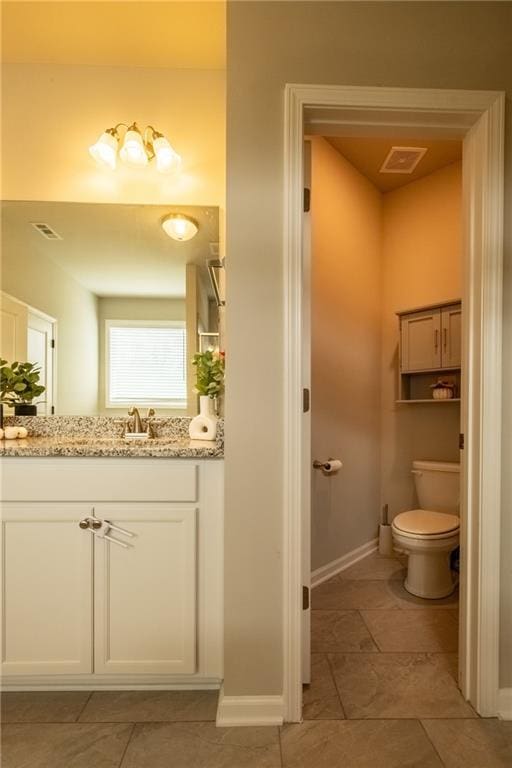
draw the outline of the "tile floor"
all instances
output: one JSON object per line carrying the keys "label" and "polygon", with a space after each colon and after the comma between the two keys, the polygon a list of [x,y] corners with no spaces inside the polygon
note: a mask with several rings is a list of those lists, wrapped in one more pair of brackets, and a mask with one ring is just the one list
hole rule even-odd
{"label": "tile floor", "polygon": [[403,569],[399,560],[372,555],[312,591],[312,683],[304,691],[304,724],[273,728],[216,729],[215,724],[217,692],[176,692],[6,693],[2,698],[2,768],[510,768],[512,764],[512,723],[479,719],[461,696],[456,686],[457,597],[427,603],[410,596],[403,588]]}

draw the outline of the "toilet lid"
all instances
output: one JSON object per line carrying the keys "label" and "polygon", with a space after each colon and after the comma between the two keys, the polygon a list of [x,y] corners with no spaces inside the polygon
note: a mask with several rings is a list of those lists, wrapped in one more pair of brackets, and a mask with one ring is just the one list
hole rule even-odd
{"label": "toilet lid", "polygon": [[422,535],[432,535],[448,533],[457,529],[460,524],[460,520],[458,516],[450,514],[427,510],[417,509],[404,512],[397,515],[394,519],[394,526],[398,529],[406,533]]}

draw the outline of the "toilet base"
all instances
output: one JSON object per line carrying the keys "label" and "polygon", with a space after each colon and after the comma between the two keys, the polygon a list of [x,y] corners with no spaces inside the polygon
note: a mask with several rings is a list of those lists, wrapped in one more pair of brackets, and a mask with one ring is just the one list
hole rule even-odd
{"label": "toilet base", "polygon": [[457,585],[452,576],[450,565],[450,552],[435,552],[429,551],[428,553],[418,552],[409,552],[407,574],[404,586],[409,593],[415,596],[426,599],[439,599],[447,597],[453,593]]}

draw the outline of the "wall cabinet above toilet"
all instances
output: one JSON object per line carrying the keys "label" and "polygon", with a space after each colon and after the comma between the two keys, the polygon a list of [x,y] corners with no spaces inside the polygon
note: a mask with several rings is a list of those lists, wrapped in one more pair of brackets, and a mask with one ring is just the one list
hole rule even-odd
{"label": "wall cabinet above toilet", "polygon": [[459,368],[461,364],[461,302],[456,302],[448,305],[436,306],[404,313],[399,313],[400,325],[400,371],[404,373]]}
{"label": "wall cabinet above toilet", "polygon": [[459,400],[461,359],[462,306],[460,301],[452,301],[397,313],[399,318],[400,351],[399,358],[399,395],[398,402],[447,402],[447,400],[435,400],[432,396],[432,385],[441,379],[453,387],[453,396],[450,400],[455,402]]}

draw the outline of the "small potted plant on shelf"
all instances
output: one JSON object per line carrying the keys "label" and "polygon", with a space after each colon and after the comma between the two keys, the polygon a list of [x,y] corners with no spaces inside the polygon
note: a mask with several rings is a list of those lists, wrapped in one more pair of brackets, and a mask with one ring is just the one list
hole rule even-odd
{"label": "small potted plant on shelf", "polygon": [[224,388],[225,364],[225,353],[216,348],[210,348],[205,351],[194,355],[192,362],[196,370],[196,383],[195,392],[199,394],[200,408],[200,414],[193,418],[190,424],[189,431],[190,436],[194,439],[214,440],[216,435],[217,420],[216,409],[216,403]]}
{"label": "small potted plant on shelf", "polygon": [[435,384],[431,385],[433,399],[439,400],[443,400],[452,399],[455,397],[455,384],[439,379]]}
{"label": "small potted plant on shelf", "polygon": [[14,361],[10,365],[6,360],[0,359],[0,400],[3,414],[3,404],[13,408],[16,416],[32,416],[37,415],[37,405],[32,402],[45,392],[45,387],[39,383],[40,377],[40,370],[36,363]]}

